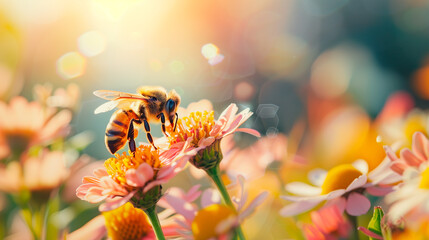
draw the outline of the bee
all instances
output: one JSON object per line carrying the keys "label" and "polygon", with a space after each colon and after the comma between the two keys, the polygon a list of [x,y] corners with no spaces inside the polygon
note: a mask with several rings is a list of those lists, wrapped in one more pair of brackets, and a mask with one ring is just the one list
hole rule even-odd
{"label": "bee", "polygon": [[156,86],[143,86],[137,89],[137,94],[126,93],[118,91],[106,90],[100,90],[94,91],[94,95],[109,101],[101,105],[93,112],[97,114],[109,111],[118,108],[111,117],[105,132],[105,143],[108,150],[113,154],[123,147],[128,140],[130,151],[134,153],[136,150],[135,137],[138,135],[134,125],[139,126],[143,124],[148,141],[156,150],[150,130],[149,122],[161,122],[162,132],[167,136],[165,123],[167,118],[174,132],[176,128],[178,116],[176,112],[180,103],[180,97],[174,89],[168,92],[162,87]]}

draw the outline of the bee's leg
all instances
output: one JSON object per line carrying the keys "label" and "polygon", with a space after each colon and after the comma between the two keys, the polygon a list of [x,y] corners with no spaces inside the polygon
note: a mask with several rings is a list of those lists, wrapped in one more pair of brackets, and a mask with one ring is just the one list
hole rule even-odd
{"label": "bee's leg", "polygon": [[162,131],[166,137],[170,137],[169,136],[166,132],[165,121],[165,117],[163,113],[161,113],[156,117],[160,118],[161,122]]}
{"label": "bee's leg", "polygon": [[127,136],[129,143],[129,147],[130,151],[134,154],[136,150],[136,144],[134,138],[135,134],[134,133],[134,120],[133,118],[130,122],[129,128],[128,131],[128,136]]}
{"label": "bee's leg", "polygon": [[178,113],[177,112],[175,113],[176,117],[175,124],[174,125],[173,132],[175,132],[177,126],[178,118]]}
{"label": "bee's leg", "polygon": [[154,144],[152,136],[150,132],[150,126],[147,120],[145,119],[143,119],[144,126],[146,133],[148,141],[150,142],[155,149],[156,151],[157,149],[157,148]]}

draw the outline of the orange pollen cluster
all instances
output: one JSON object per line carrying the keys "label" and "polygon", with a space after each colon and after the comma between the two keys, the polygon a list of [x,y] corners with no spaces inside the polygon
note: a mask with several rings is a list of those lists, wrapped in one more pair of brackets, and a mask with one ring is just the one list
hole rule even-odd
{"label": "orange pollen cluster", "polygon": [[126,204],[114,210],[102,213],[105,218],[105,224],[108,231],[109,237],[114,240],[138,240],[142,239],[146,236],[152,231],[151,226],[146,215],[142,209],[134,208],[131,203],[127,202]]}
{"label": "orange pollen cluster", "polygon": [[202,112],[196,111],[198,112],[192,112],[188,117],[184,117],[178,120],[176,132],[170,132],[169,142],[172,144],[179,142],[186,141],[189,137],[193,137],[192,144],[196,146],[200,140],[200,139],[208,137],[211,131],[215,124],[214,117],[214,111],[209,111],[211,112],[206,111]]}
{"label": "orange pollen cluster", "polygon": [[126,182],[125,173],[130,169],[137,169],[142,163],[146,163],[150,165],[155,170],[161,168],[161,163],[157,151],[153,151],[150,146],[141,145],[136,149],[135,156],[129,155],[125,152],[120,155],[115,153],[115,157],[110,158],[105,161],[104,165],[106,169],[108,174],[119,184],[125,186]]}

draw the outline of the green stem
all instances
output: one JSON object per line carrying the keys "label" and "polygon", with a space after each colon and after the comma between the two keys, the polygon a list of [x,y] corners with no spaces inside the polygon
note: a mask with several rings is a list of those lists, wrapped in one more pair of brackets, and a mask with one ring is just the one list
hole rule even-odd
{"label": "green stem", "polygon": [[[205,170],[206,172],[213,181],[217,187],[220,192],[225,203],[230,207],[235,210],[235,206],[234,206],[225,186],[221,178],[220,177],[220,173],[219,164],[217,164],[213,167]],[[236,229],[236,233],[241,240],[245,240],[244,234],[242,230],[240,225],[238,225]]]}
{"label": "green stem", "polygon": [[155,212],[156,205],[153,206],[148,208],[144,210],[147,215],[148,216],[151,223],[156,236],[158,240],[165,240],[164,234],[161,227],[156,211]]}
{"label": "green stem", "polygon": [[357,240],[361,239],[359,237],[359,232],[357,228],[358,228],[358,221],[357,216],[352,216],[348,214],[346,214],[351,224],[353,232],[352,239]]}

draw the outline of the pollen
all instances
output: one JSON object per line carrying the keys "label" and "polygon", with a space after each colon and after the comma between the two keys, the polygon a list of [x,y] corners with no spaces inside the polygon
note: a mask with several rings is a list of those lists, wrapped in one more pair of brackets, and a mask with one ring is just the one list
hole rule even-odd
{"label": "pollen", "polygon": [[116,240],[138,240],[142,239],[149,234],[152,230],[151,226],[146,215],[142,209],[134,208],[131,203],[127,202],[127,203],[120,207],[114,210],[102,213],[105,219],[105,224],[108,231],[108,235],[111,239]]}
{"label": "pollen", "polygon": [[106,169],[108,174],[119,184],[126,185],[126,181],[125,174],[129,169],[136,169],[141,165],[139,164],[146,163],[153,167],[151,168],[157,169],[161,167],[161,163],[157,151],[153,151],[150,146],[142,145],[137,148],[135,152],[135,156],[127,154],[128,153],[123,152],[122,155],[118,154],[115,154],[115,157],[110,158],[105,161],[104,165]]}
{"label": "pollen", "polygon": [[322,189],[322,193],[320,194],[327,194],[332,191],[340,189],[345,189],[357,178],[362,175],[362,173],[350,164],[342,164],[331,169],[327,174],[326,178],[321,187]]}
{"label": "pollen", "polygon": [[429,168],[426,168],[421,174],[421,180],[420,178],[419,188],[424,189],[429,189]]}
{"label": "pollen", "polygon": [[211,112],[206,111],[202,112],[196,111],[198,112],[192,112],[188,117],[184,117],[178,120],[176,132],[170,132],[169,142],[172,144],[179,142],[184,141],[191,137],[193,138],[192,143],[194,146],[198,145],[198,142],[202,139],[210,136],[210,133],[213,128],[215,124],[214,117],[214,111],[209,111]]}
{"label": "pollen", "polygon": [[227,206],[218,204],[214,204],[198,211],[193,221],[191,226],[193,235],[195,240],[199,240],[208,239],[214,238],[222,234],[225,234],[225,232],[218,232],[216,228],[218,227],[220,223],[236,216],[235,211],[231,208]]}

